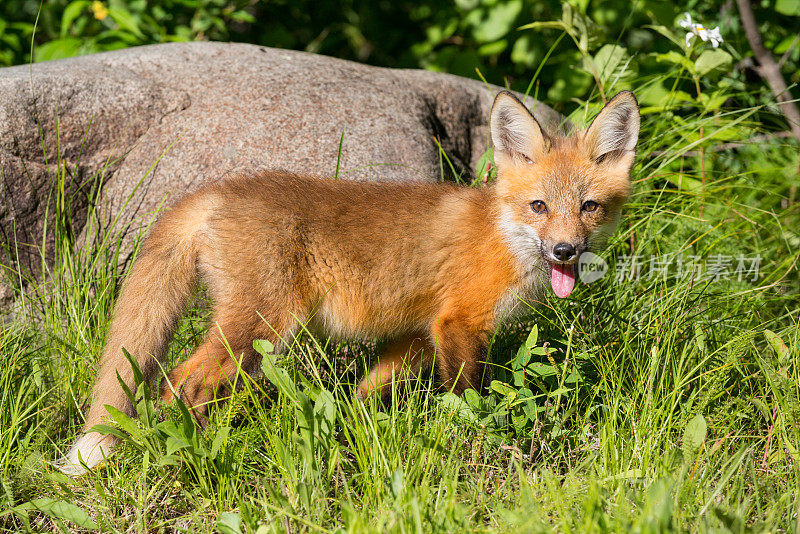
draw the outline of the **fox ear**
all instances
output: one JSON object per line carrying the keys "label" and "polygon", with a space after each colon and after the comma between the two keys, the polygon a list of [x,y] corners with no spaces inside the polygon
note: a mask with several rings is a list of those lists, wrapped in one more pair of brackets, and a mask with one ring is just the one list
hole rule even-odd
{"label": "fox ear", "polygon": [[584,147],[588,150],[590,157],[598,163],[606,162],[627,165],[627,171],[632,165],[640,127],[639,107],[635,97],[631,91],[623,91],[614,96],[605,106],[594,120],[584,135]]}
{"label": "fox ear", "polygon": [[490,122],[491,136],[495,151],[495,158],[499,165],[503,159],[513,159],[530,162],[534,161],[547,150],[548,139],[531,113],[513,94],[507,91],[502,91],[497,96],[492,107]]}

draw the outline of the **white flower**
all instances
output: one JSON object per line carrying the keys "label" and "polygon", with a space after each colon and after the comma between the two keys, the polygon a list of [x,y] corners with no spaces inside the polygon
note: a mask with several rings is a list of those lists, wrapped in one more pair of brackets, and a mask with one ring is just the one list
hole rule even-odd
{"label": "white flower", "polygon": [[693,22],[689,13],[684,13],[685,18],[679,21],[680,26],[688,30],[686,37],[686,43],[687,47],[690,46],[691,39],[695,36],[699,36],[702,41],[710,41],[713,47],[716,48],[723,42],[718,26],[713,29],[706,29],[703,25]]}

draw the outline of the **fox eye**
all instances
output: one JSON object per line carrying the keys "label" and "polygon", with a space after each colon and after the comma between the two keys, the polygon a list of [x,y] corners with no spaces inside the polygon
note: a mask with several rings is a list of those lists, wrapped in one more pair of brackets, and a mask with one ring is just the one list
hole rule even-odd
{"label": "fox eye", "polygon": [[536,213],[544,213],[547,211],[547,207],[545,203],[541,200],[537,200],[530,203],[531,209]]}
{"label": "fox eye", "polygon": [[592,212],[596,211],[599,206],[596,202],[590,200],[583,203],[582,207],[582,211],[591,212]]}

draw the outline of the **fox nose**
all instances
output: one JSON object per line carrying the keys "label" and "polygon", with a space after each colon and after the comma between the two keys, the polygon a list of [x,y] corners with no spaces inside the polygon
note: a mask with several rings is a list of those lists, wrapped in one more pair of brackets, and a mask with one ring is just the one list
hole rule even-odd
{"label": "fox nose", "polygon": [[561,261],[568,261],[574,258],[576,254],[576,251],[574,246],[566,242],[562,242],[555,245],[553,249],[553,253],[556,258]]}

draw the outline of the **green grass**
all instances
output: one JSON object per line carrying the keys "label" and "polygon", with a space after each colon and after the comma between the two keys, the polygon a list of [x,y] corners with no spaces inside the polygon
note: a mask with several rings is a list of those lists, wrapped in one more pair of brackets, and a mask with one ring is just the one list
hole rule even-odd
{"label": "green grass", "polygon": [[[144,386],[138,389],[139,420],[117,420],[124,444],[109,463],[86,477],[71,480],[50,467],[79,432],[121,273],[122,228],[108,223],[100,203],[100,177],[90,182],[88,232],[74,234],[71,201],[65,192],[66,164],[57,160],[48,233],[54,243],[42,257],[43,277],[4,268],[4,276],[16,289],[15,309],[0,326],[0,477],[0,529],[65,532],[73,530],[214,532],[335,531],[451,532],[464,530],[524,532],[800,531],[800,340],[797,205],[791,201],[791,182],[798,165],[797,146],[773,140],[731,151],[713,151],[718,142],[745,139],[755,134],[748,109],[717,113],[673,102],[644,116],[634,193],[617,236],[605,254],[612,273],[594,285],[580,285],[570,299],[532,302],[529,317],[497,331],[491,350],[495,381],[489,396],[437,394],[424,379],[409,391],[405,402],[388,408],[353,401],[353,384],[376,351],[375,339],[336,345],[304,333],[288,354],[264,358],[264,377],[242,377],[242,388],[212,412],[210,427],[199,432],[181,406],[162,406]],[[707,265],[718,255],[736,257],[761,257],[756,280],[680,278],[673,267],[667,276],[616,280],[617,264],[626,256],[671,258],[695,256]],[[189,354],[207,325],[207,307],[199,294],[171,346],[170,365]]]}

